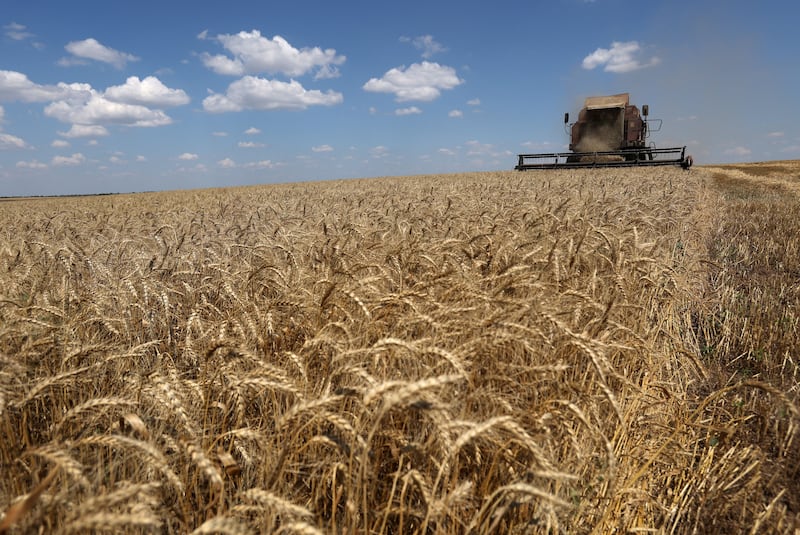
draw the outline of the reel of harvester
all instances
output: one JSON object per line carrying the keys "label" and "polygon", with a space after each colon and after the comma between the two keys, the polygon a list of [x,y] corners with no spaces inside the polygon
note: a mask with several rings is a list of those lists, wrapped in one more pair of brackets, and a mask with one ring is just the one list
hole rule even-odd
{"label": "reel of harvester", "polygon": [[686,147],[669,148],[627,149],[607,151],[525,154],[518,154],[518,163],[515,167],[516,170],[550,169],[559,168],[610,167],[655,166],[678,165],[687,170],[693,163],[692,157],[685,154]]}

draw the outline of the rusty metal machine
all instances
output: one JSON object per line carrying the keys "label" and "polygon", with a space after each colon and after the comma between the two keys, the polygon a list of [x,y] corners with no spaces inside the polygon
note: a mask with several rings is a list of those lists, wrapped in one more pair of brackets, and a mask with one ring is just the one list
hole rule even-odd
{"label": "rusty metal machine", "polygon": [[570,128],[569,153],[518,154],[518,170],[591,167],[679,165],[686,170],[693,164],[692,156],[686,155],[686,147],[658,148],[652,143],[647,142],[650,132],[660,130],[661,120],[648,119],[649,110],[647,105],[642,106],[641,114],[636,106],[630,104],[628,92],[616,95],[588,97],[579,113],[578,120],[570,125],[568,112],[564,117],[565,128]]}

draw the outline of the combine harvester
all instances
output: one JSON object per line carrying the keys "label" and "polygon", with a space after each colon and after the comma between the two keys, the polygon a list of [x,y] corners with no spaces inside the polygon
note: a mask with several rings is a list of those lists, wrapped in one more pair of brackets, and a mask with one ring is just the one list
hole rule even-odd
{"label": "combine harvester", "polygon": [[650,132],[660,130],[661,119],[648,120],[648,105],[642,106],[641,114],[637,106],[629,104],[629,93],[615,95],[591,97],[587,98],[576,122],[569,124],[569,114],[565,113],[564,122],[571,130],[570,153],[519,154],[516,170],[595,167],[679,165],[687,170],[693,164],[693,158],[685,154],[686,147],[664,148],[659,149],[646,141]]}

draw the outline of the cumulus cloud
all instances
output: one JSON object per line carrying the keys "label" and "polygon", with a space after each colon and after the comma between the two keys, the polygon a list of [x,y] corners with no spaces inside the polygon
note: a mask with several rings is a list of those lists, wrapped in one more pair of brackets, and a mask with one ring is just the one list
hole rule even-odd
{"label": "cumulus cloud", "polygon": [[425,61],[421,63],[414,63],[407,68],[403,66],[389,70],[380,78],[372,78],[364,84],[363,89],[372,92],[394,93],[396,102],[417,101],[432,101],[439,97],[442,90],[450,90],[464,82],[458,77],[454,68],[441,65],[437,63]]}
{"label": "cumulus cloud", "polygon": [[206,111],[214,113],[230,112],[248,110],[301,110],[318,105],[329,106],[341,103],[344,99],[341,93],[331,91],[307,90],[297,81],[284,82],[276,80],[270,80],[252,76],[246,76],[230,84],[225,94],[213,93],[203,100],[203,106]]}
{"label": "cumulus cloud", "polygon": [[[76,58],[93,60],[110,64],[116,68],[121,69],[125,67],[128,62],[134,62],[140,60],[136,56],[113,49],[103,45],[93,38],[89,38],[84,40],[71,42],[66,45],[65,49]],[[62,62],[62,65],[70,65],[70,61]]]}
{"label": "cumulus cloud", "polygon": [[780,138],[784,136],[784,132],[780,131],[774,131],[776,132],[771,132],[767,134],[767,137],[774,138]]}
{"label": "cumulus cloud", "polygon": [[35,160],[29,161],[17,161],[16,166],[17,168],[40,169],[48,168],[47,164],[38,161],[34,159]]}
{"label": "cumulus cloud", "polygon": [[84,97],[88,94],[86,90],[89,86],[85,84],[74,84],[42,85],[34,83],[24,74],[16,71],[0,70],[0,100],[5,101],[36,102],[45,102],[63,99]]}
{"label": "cumulus cloud", "polygon": [[390,153],[387,147],[380,145],[374,147],[370,149],[370,153],[373,158],[381,158],[385,157]]}
{"label": "cumulus cloud", "polygon": [[197,154],[191,153],[186,152],[179,155],[178,158],[180,160],[189,161],[193,160],[197,160],[199,157]]}
{"label": "cumulus cloud", "polygon": [[24,140],[16,136],[2,132],[2,125],[5,113],[4,107],[0,106],[0,150],[25,149],[30,147]]}
{"label": "cumulus cloud", "polygon": [[224,158],[226,159],[219,160],[217,163],[219,167],[224,168],[233,168],[237,167],[235,161],[229,158]]}
{"label": "cumulus cloud", "polygon": [[70,138],[93,137],[99,137],[108,136],[109,134],[108,130],[104,127],[100,125],[89,125],[73,124],[69,131],[65,132],[58,132],[63,137]]}
{"label": "cumulus cloud", "polygon": [[152,109],[142,105],[111,101],[100,93],[87,86],[89,99],[76,99],[60,100],[47,105],[44,110],[45,115],[59,120],[63,122],[79,125],[116,124],[131,126],[146,127],[160,126],[171,124],[172,120],[162,110]]}
{"label": "cumulus cloud", "polygon": [[246,130],[243,132],[247,135],[256,135],[261,133],[261,130],[255,127],[251,127]]}
{"label": "cumulus cloud", "polygon": [[65,148],[70,146],[70,143],[64,140],[56,139],[51,143],[51,147],[56,148]]}
{"label": "cumulus cloud", "polygon": [[256,142],[238,142],[238,147],[243,148],[261,148],[265,146],[265,144]]}
{"label": "cumulus cloud", "polygon": [[[345,62],[345,56],[338,55],[334,49],[322,49],[318,47],[297,49],[281,36],[277,35],[271,39],[263,36],[257,29],[249,32],[242,31],[236,34],[218,34],[214,39],[226,49],[231,56],[202,53],[201,58],[205,66],[218,74],[234,76],[263,73],[272,74],[281,74],[291,77],[298,77],[314,69],[318,69],[317,78],[330,78],[339,75],[336,66]],[[199,37],[207,39],[207,32],[203,32]]]}
{"label": "cumulus cloud", "polygon": [[482,103],[481,102],[479,98],[475,98],[470,100],[466,103],[470,106],[478,106]]}
{"label": "cumulus cloud", "polygon": [[493,144],[485,144],[475,140],[470,140],[465,143],[467,146],[467,155],[470,156],[506,157],[512,154],[509,150],[498,150]]}
{"label": "cumulus cloud", "polygon": [[459,118],[463,117],[463,113],[461,110],[455,109],[453,110],[452,110],[448,113],[448,117],[455,118]]}
{"label": "cumulus cloud", "polygon": [[415,106],[410,106],[412,107],[400,108],[395,110],[395,115],[400,116],[412,115],[417,114],[421,114],[422,110]]}
{"label": "cumulus cloud", "polygon": [[70,156],[57,156],[53,157],[51,164],[54,166],[74,166],[79,165],[85,162],[86,160],[85,156],[81,153],[76,153]]}
{"label": "cumulus cloud", "polygon": [[273,168],[278,165],[270,160],[260,160],[262,161],[251,162],[243,165],[245,168],[249,168],[264,169]]}
{"label": "cumulus cloud", "polygon": [[435,40],[431,35],[425,35],[412,38],[408,37],[400,37],[401,42],[410,42],[416,48],[422,51],[422,58],[427,59],[438,53],[444,52],[448,50]]}
{"label": "cumulus cloud", "polygon": [[45,115],[73,125],[73,129],[64,137],[83,137],[89,135],[109,135],[102,125],[111,124],[143,127],[160,126],[172,123],[172,119],[158,108],[189,103],[189,98],[183,90],[168,88],[158,78],[151,76],[141,80],[137,77],[129,77],[124,85],[110,87],[105,91],[97,91],[88,83],[59,83],[55,85],[43,85],[32,82],[25,74],[14,71],[0,70],[0,101],[49,102],[44,111]]}
{"label": "cumulus cloud", "polygon": [[3,26],[4,33],[7,37],[13,40],[20,41],[25,40],[35,35],[29,32],[28,32],[26,26],[15,22],[12,22]]}
{"label": "cumulus cloud", "polygon": [[321,145],[312,147],[312,151],[316,153],[326,152],[330,152],[334,150],[333,147],[327,144],[326,144]]}
{"label": "cumulus cloud", "polygon": [[22,139],[16,136],[10,134],[4,133],[0,131],[0,150],[4,150],[23,149],[29,148],[29,145]]}
{"label": "cumulus cloud", "polygon": [[169,88],[162,83],[157,77],[149,76],[142,80],[135,76],[128,77],[124,85],[108,87],[103,95],[110,101],[160,108],[164,107],[185,105],[191,101],[188,96],[183,90]]}
{"label": "cumulus cloud", "polygon": [[637,41],[619,42],[613,41],[610,48],[599,48],[584,58],[582,62],[583,69],[591,70],[602,65],[604,71],[615,73],[625,73],[656,65],[660,63],[660,58],[654,56],[644,60],[640,59],[642,54],[642,48]]}

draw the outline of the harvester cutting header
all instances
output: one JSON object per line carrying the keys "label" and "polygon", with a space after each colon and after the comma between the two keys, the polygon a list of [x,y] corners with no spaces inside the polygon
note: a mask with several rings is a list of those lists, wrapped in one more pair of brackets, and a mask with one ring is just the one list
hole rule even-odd
{"label": "harvester cutting header", "polygon": [[568,112],[564,117],[565,128],[571,129],[569,153],[519,154],[516,170],[564,168],[632,166],[679,165],[687,170],[692,164],[692,157],[685,154],[686,147],[656,148],[654,144],[646,142],[650,132],[660,130],[661,120],[648,119],[649,110],[647,105],[642,106],[641,114],[637,106],[629,104],[629,93],[607,96],[588,97],[579,113],[578,120],[570,125]]}

